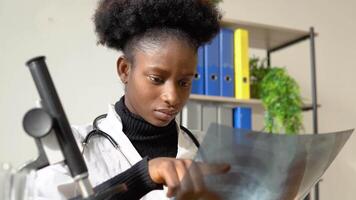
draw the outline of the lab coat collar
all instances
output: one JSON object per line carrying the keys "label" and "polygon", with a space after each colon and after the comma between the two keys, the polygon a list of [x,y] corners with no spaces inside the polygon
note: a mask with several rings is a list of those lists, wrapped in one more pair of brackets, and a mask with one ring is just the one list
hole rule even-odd
{"label": "lab coat collar", "polygon": [[117,142],[119,150],[126,156],[130,165],[133,165],[142,159],[142,158],[137,151],[128,138],[124,133],[122,130],[123,128],[121,119],[115,110],[114,105],[109,105],[107,116],[103,121],[102,119],[102,123],[99,123],[99,127],[100,129],[108,134]]}

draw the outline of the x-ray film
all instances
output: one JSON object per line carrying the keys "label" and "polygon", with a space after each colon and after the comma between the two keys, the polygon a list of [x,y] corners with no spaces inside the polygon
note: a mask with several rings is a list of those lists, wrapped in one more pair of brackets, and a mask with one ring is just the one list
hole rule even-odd
{"label": "x-ray film", "polygon": [[341,131],[342,132],[313,135],[312,134],[294,135],[272,134],[248,130],[236,129],[222,125],[212,124],[209,129],[203,141],[195,159],[209,163],[227,163],[231,165],[231,169],[228,173],[221,175],[209,175],[205,177],[206,184],[209,189],[216,192],[225,200],[236,199],[241,200],[287,200],[302,199],[317,182],[329,166],[350,136],[353,130]]}

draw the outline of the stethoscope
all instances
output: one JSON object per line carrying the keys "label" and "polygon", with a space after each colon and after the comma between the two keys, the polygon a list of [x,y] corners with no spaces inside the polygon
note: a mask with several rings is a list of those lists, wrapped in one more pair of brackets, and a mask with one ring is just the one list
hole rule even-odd
{"label": "stethoscope", "polygon": [[[105,132],[99,129],[98,125],[98,121],[102,119],[107,117],[107,114],[103,114],[95,118],[93,122],[93,130],[88,133],[88,134],[82,142],[83,145],[82,154],[84,154],[84,152],[92,137],[94,136],[98,136],[103,137],[109,141],[116,150],[117,148],[129,163],[130,163],[128,158],[126,156],[120,149],[118,144],[115,140],[115,139]],[[181,124],[180,127],[189,137],[198,149],[199,149],[200,145],[199,141],[197,139],[193,134],[193,133],[183,126]]]}

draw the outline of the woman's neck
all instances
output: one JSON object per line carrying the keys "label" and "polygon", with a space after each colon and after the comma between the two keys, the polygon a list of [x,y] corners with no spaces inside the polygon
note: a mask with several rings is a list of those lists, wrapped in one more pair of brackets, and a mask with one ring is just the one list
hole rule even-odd
{"label": "woman's neck", "polygon": [[125,99],[123,96],[115,105],[115,109],[121,119],[123,127],[123,131],[138,151],[142,157],[147,156],[152,157],[150,158],[161,156],[175,157],[177,152],[178,138],[177,126],[175,120],[173,120],[166,126],[162,127],[158,127],[151,124],[144,120],[143,118],[136,114],[131,112],[128,108],[125,103]]}

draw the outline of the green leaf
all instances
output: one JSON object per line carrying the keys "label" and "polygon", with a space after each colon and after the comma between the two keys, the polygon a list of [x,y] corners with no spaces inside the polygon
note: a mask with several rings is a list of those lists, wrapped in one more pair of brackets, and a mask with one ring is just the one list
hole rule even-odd
{"label": "green leaf", "polygon": [[214,4],[218,4],[224,0],[212,0],[210,1]]}
{"label": "green leaf", "polygon": [[[284,132],[288,134],[295,134],[299,133],[302,128],[302,114],[301,108],[302,102],[299,87],[296,81],[291,77],[288,74],[284,68],[274,67],[269,69],[263,78],[258,77],[260,82],[254,84],[259,85],[259,95],[266,110],[265,123],[265,127],[266,131],[271,132],[277,133]],[[255,74],[260,71],[261,68],[268,69],[264,66],[258,66],[255,58],[252,64],[254,64],[253,68],[250,68],[256,71],[250,74]]]}

